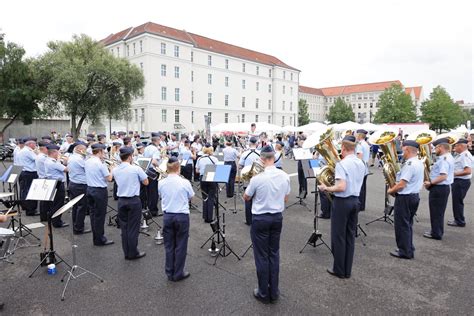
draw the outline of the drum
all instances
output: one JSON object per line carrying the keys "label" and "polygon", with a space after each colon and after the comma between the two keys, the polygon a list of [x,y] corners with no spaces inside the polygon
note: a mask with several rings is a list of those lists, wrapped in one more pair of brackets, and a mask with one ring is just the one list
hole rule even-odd
{"label": "drum", "polygon": [[13,230],[10,229],[0,228],[0,259],[4,259],[11,255],[10,248],[11,240],[13,239],[15,234]]}

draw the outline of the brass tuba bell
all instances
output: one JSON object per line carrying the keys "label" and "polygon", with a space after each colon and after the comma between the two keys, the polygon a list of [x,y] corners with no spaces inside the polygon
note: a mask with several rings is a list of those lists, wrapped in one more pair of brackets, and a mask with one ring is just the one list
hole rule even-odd
{"label": "brass tuba bell", "polygon": [[[314,147],[322,157],[323,156],[327,163],[327,165],[321,168],[316,176],[318,181],[319,182],[327,186],[333,186],[335,183],[335,169],[336,163],[340,161],[340,158],[337,150],[333,142],[333,129],[329,127],[326,131],[315,136],[318,142]],[[310,135],[314,140],[314,136]]]}
{"label": "brass tuba bell", "polygon": [[430,172],[433,161],[431,143],[435,140],[436,134],[433,130],[422,130],[422,131],[418,131],[411,134],[406,138],[409,140],[413,140],[417,142],[419,146],[419,151],[418,155],[420,160],[424,163],[424,181],[430,181]]}
{"label": "brass tuba bell", "polygon": [[400,166],[398,160],[398,156],[396,148],[395,140],[397,135],[394,131],[388,130],[381,130],[372,134],[369,139],[369,143],[376,145],[380,147],[384,154],[382,158],[383,162],[383,172],[385,180],[389,187],[393,187],[396,183],[396,175],[400,170]]}
{"label": "brass tuba bell", "polygon": [[241,179],[248,182],[254,176],[263,172],[265,168],[261,160],[262,159],[256,159],[252,164],[252,165],[245,166],[241,171]]}

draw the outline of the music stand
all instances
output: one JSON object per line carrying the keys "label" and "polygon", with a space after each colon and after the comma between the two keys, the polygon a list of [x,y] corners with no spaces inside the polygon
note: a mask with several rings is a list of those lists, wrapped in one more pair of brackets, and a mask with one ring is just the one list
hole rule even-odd
{"label": "music stand", "polygon": [[[390,204],[388,192],[388,186],[389,185],[385,184],[384,195],[384,214],[380,217],[373,220],[365,224],[368,225],[379,221],[384,222],[393,225],[394,221],[389,217],[393,214],[394,206]],[[364,233],[366,236],[365,232]]]}
{"label": "music stand", "polygon": [[[201,249],[210,241],[212,241],[211,248],[217,252],[214,263],[215,266],[219,257],[219,256],[226,257],[232,253],[239,261],[241,259],[231,248],[226,240],[225,227],[225,212],[222,213],[222,228],[220,221],[219,206],[220,204],[218,199],[219,195],[219,190],[216,190],[215,203],[216,220],[210,224],[213,231],[212,235],[202,244]],[[220,183],[228,183],[230,175],[231,167],[230,165],[206,165],[204,173],[202,182],[207,182],[216,183],[217,186]],[[214,239],[217,235],[217,244],[222,243],[222,247],[219,250],[215,249],[215,243]]]}
{"label": "music stand", "polygon": [[[309,156],[305,153],[307,152],[297,151],[295,155],[295,160],[297,161],[301,161],[303,167],[303,171],[305,174],[305,178],[307,181],[308,177],[306,176],[305,169],[305,165],[307,169],[308,168],[310,159],[303,158],[301,157],[305,157]],[[303,199],[302,194],[301,194],[296,198],[299,199],[295,202],[285,207],[285,210],[297,205],[300,205],[307,209],[310,213],[312,211]],[[310,152],[309,150],[308,148],[308,152]],[[303,148],[298,148],[301,149]],[[312,158],[312,153],[311,156]]]}
{"label": "music stand", "polygon": [[[86,274],[90,274],[96,278],[101,282],[105,281],[96,274],[82,267],[77,264],[77,258],[76,251],[78,247],[75,242],[75,237],[74,232],[73,225],[71,225],[71,234],[72,238],[71,240],[73,263],[69,270],[67,270],[61,279],[61,282],[63,282],[67,274],[68,277],[61,296],[61,300],[64,301],[65,293],[71,279],[76,280],[81,276]],[[68,211],[72,210],[73,206],[81,200],[85,196],[82,194],[73,199],[63,206],[53,214],[51,218],[54,218]],[[74,273],[81,271],[83,272],[75,275]]]}
{"label": "music stand", "polygon": [[308,244],[315,248],[324,244],[332,254],[332,250],[324,240],[323,241],[322,234],[318,228],[318,216],[320,203],[318,203],[319,194],[317,174],[319,170],[319,165],[318,160],[312,159],[310,160],[303,160],[302,163],[303,170],[306,179],[315,179],[315,192],[311,192],[315,194],[314,210],[313,229],[312,233],[306,242],[304,246],[299,252],[302,253]]}

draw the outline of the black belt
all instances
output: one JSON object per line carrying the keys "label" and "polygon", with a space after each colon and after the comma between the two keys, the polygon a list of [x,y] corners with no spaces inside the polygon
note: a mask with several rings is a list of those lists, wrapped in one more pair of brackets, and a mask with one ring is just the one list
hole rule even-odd
{"label": "black belt", "polygon": [[417,196],[420,194],[418,193],[413,193],[409,194],[396,194],[399,196]]}
{"label": "black belt", "polygon": [[25,171],[27,170],[21,172],[28,173],[37,173],[37,171]]}
{"label": "black belt", "polygon": [[123,197],[119,196],[119,199],[128,199],[139,198],[139,196],[127,197]]}
{"label": "black belt", "polygon": [[106,191],[107,187],[100,187],[88,186],[88,188],[95,189],[105,189]]}
{"label": "black belt", "polygon": [[357,196],[352,196],[344,197],[334,196],[334,198],[341,199],[345,199],[356,198],[360,198]]}

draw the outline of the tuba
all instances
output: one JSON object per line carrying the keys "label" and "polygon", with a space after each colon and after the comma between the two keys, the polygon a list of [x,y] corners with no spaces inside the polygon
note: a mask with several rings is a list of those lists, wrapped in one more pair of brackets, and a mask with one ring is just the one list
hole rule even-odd
{"label": "tuba", "polygon": [[396,175],[400,170],[400,166],[398,160],[398,156],[395,141],[397,134],[390,130],[382,130],[372,134],[369,139],[369,143],[376,145],[380,147],[384,154],[382,158],[383,162],[383,172],[386,182],[389,187],[393,187],[396,183]]}
{"label": "tuba", "polygon": [[250,181],[250,179],[256,175],[261,173],[263,172],[265,168],[261,160],[260,159],[256,159],[252,164],[252,165],[245,166],[241,171],[241,180],[246,181]]}
{"label": "tuba", "polygon": [[316,175],[317,181],[327,186],[333,186],[335,183],[335,169],[336,163],[340,161],[340,158],[337,150],[333,142],[333,129],[329,128],[323,133],[319,135],[319,142],[315,146],[315,148],[321,156],[323,156],[327,163],[327,165],[319,169],[319,171]]}
{"label": "tuba", "polygon": [[417,142],[419,146],[419,159],[423,162],[424,166],[424,181],[430,181],[430,175],[431,167],[433,163],[432,150],[432,146],[431,144],[434,140],[436,136],[435,132],[431,130],[424,130],[422,131],[418,131],[413,133],[408,136],[407,140],[413,140]]}
{"label": "tuba", "polygon": [[454,145],[459,139],[459,137],[455,134],[450,132],[448,133],[441,134],[436,137],[436,141],[438,139],[444,138],[447,138],[449,142],[449,145]]}

